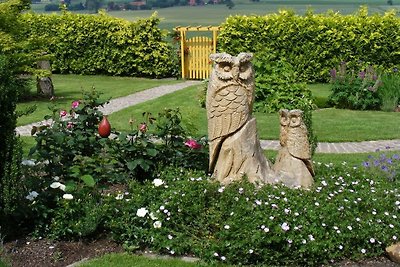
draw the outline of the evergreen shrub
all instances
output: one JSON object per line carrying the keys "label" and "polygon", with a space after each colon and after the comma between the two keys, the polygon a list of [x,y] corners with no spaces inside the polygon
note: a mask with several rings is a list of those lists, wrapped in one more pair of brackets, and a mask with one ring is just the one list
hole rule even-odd
{"label": "evergreen shrub", "polygon": [[176,76],[178,68],[177,56],[172,46],[164,40],[165,35],[163,31],[158,28],[159,19],[154,15],[149,18],[131,22],[121,19],[114,18],[103,13],[98,15],[76,14],[65,11],[61,14],[24,14],[23,19],[31,27],[26,27],[25,32],[31,39],[44,38],[48,42],[41,48],[53,56],[52,66],[55,72],[65,73],[122,75],[158,78]]}
{"label": "evergreen shrub", "polygon": [[400,20],[395,11],[389,11],[382,15],[378,14],[368,15],[367,7],[363,7],[357,12],[350,15],[342,15],[331,11],[324,14],[315,14],[310,10],[303,16],[297,15],[292,11],[282,10],[278,13],[261,16],[245,16],[239,15],[230,17],[221,25],[222,29],[218,38],[219,50],[232,54],[237,54],[241,52],[252,52],[256,54],[265,49],[273,51],[291,63],[303,81],[310,82],[325,82],[329,80],[329,70],[345,60],[355,63],[361,60],[366,63],[380,66],[386,69],[396,66],[400,60],[400,43],[398,39],[400,32]]}

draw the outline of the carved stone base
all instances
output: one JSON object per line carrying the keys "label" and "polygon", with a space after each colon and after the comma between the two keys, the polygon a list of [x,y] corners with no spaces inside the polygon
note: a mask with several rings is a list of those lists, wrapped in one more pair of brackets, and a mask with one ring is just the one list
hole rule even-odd
{"label": "carved stone base", "polygon": [[386,252],[387,252],[390,259],[395,262],[400,264],[400,243],[396,243],[386,248]]}
{"label": "carved stone base", "polygon": [[296,187],[309,188],[313,183],[313,178],[304,161],[293,156],[289,152],[287,147],[281,149],[278,153],[274,167],[274,170],[277,176],[275,182],[280,182],[287,186],[292,187]]}
{"label": "carved stone base", "polygon": [[222,145],[214,170],[213,177],[224,185],[242,179],[243,175],[247,175],[250,182],[260,184],[269,183],[272,179],[272,173],[271,164],[264,156],[258,137],[255,118],[252,118],[237,132],[225,139]]}

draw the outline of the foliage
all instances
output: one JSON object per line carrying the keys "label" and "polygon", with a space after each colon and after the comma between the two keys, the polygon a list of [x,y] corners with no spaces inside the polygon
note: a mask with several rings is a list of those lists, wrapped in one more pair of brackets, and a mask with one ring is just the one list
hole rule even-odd
{"label": "foliage", "polygon": [[291,65],[277,55],[269,51],[264,51],[256,54],[256,60],[254,64],[255,72],[255,83],[256,85],[254,109],[257,111],[273,113],[271,112],[277,112],[281,109],[299,109],[303,110],[303,118],[309,133],[308,137],[311,147],[312,154],[314,154],[317,144],[317,140],[312,125],[312,116],[313,104],[311,92],[307,87],[306,84],[299,81],[298,75]]}
{"label": "foliage", "polygon": [[292,66],[284,59],[275,54],[270,51],[263,51],[256,54],[256,59],[254,63],[256,91],[255,92],[255,102],[254,106],[256,111],[269,112],[276,112],[282,109],[312,109],[312,100],[311,91],[307,89],[306,84],[299,81],[298,74]]}
{"label": "foliage", "polygon": [[20,180],[20,170],[19,165],[21,161],[22,150],[21,145],[18,139],[15,135],[15,127],[18,114],[15,111],[18,98],[28,89],[28,81],[18,77],[21,72],[27,68],[30,56],[23,52],[27,45],[26,40],[18,35],[23,27],[18,21],[21,12],[30,5],[25,1],[8,1],[0,3],[0,119],[1,123],[0,128],[0,215],[1,218],[0,225],[1,230],[4,231],[3,235],[10,235],[14,234],[19,217],[18,210],[21,198],[20,192],[22,184]]}
{"label": "foliage", "polygon": [[154,181],[143,184],[132,182],[128,191],[121,196],[111,195],[106,200],[109,209],[105,223],[117,241],[122,242],[127,250],[132,251],[145,248],[164,253],[176,255],[193,254],[211,262],[221,261],[233,264],[303,265],[313,266],[333,260],[347,259],[357,259],[382,255],[386,246],[396,242],[399,225],[397,214],[399,204],[397,196],[399,192],[396,185],[381,177],[370,175],[361,170],[340,166],[324,165],[319,163],[315,187],[311,191],[294,190],[279,186],[266,186],[260,189],[246,182],[237,183],[225,187],[210,181],[204,173],[175,169],[164,170]]}
{"label": "foliage", "polygon": [[384,177],[391,181],[397,180],[398,182],[400,175],[400,157],[398,154],[388,155],[383,152],[377,156],[369,155],[367,160],[362,163],[362,165],[367,171],[373,175]]}
{"label": "foliage", "polygon": [[[207,159],[206,139],[201,144],[193,139],[188,139],[185,130],[181,125],[181,115],[179,110],[166,110],[156,118],[145,112],[146,121],[139,124],[137,129],[132,128],[131,133],[119,133],[110,138],[100,138],[98,131],[98,126],[103,114],[99,109],[105,102],[99,99],[99,95],[94,88],[89,92],[84,92],[82,100],[73,101],[69,113],[65,110],[52,106],[53,115],[45,118],[51,119],[51,125],[42,126],[34,128],[36,144],[31,150],[30,154],[35,158],[28,161],[31,168],[24,171],[26,190],[19,194],[25,194],[25,203],[28,207],[27,216],[35,221],[33,225],[38,233],[47,234],[54,238],[79,238],[92,235],[100,229],[103,216],[101,202],[102,192],[115,184],[125,184],[130,180],[144,181],[154,176],[158,168],[162,169],[167,166],[180,166],[206,169]],[[150,133],[149,125],[154,124],[154,133]]]}
{"label": "foliage", "polygon": [[151,113],[143,112],[144,119],[137,128],[133,128],[133,120],[131,119],[131,133],[120,133],[115,147],[116,151],[114,152],[117,156],[117,160],[123,164],[129,175],[141,181],[154,176],[158,167],[170,166],[175,166],[190,167],[200,169],[207,169],[207,141],[203,139],[194,147],[186,143],[185,140],[190,140],[181,124],[182,116],[178,109],[165,109],[164,112],[160,112],[156,118]]}
{"label": "foliage", "polygon": [[273,51],[285,59],[297,70],[301,70],[299,77],[305,82],[327,81],[330,67],[338,65],[341,61],[349,60],[354,63],[360,60],[370,64],[375,64],[386,69],[391,68],[400,61],[400,44],[398,40],[400,24],[400,20],[394,11],[389,11],[382,15],[378,14],[368,15],[367,7],[362,7],[359,11],[351,15],[342,15],[331,11],[324,14],[315,14],[310,10],[303,16],[297,15],[292,11],[282,10],[278,13],[261,16],[231,16],[223,24],[218,40],[219,50],[234,54],[245,51],[257,53],[266,49]]}
{"label": "foliage", "polygon": [[398,107],[400,96],[400,75],[396,67],[392,72],[387,73],[383,74],[380,78],[381,82],[381,86],[378,89],[378,94],[381,100],[382,105],[381,106],[381,110],[386,111],[394,111]]}
{"label": "foliage", "polygon": [[328,99],[328,102],[335,107],[340,108],[362,110],[370,110],[379,109],[381,102],[377,91],[381,83],[376,72],[372,66],[368,66],[365,70],[349,70],[346,62],[342,62],[337,70],[335,69],[331,70],[331,77],[332,85],[331,94]]}
{"label": "foliage", "polygon": [[52,67],[58,73],[126,75],[146,77],[169,77],[174,75],[178,65],[176,54],[170,44],[162,39],[166,36],[157,26],[160,20],[154,15],[147,19],[141,19],[134,22],[130,22],[120,19],[113,18],[103,13],[96,15],[75,14],[68,12],[64,12],[60,15],[56,14],[47,15],[31,14],[24,14],[23,20],[31,26],[25,28],[25,34],[32,39],[42,37],[49,42],[42,48],[53,55]]}

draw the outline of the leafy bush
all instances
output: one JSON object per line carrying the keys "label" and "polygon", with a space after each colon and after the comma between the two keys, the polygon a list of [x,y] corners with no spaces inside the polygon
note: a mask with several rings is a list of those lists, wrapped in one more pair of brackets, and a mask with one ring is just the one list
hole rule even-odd
{"label": "leafy bush", "polygon": [[378,89],[378,94],[381,100],[382,105],[381,106],[381,110],[386,111],[394,111],[397,107],[399,103],[400,95],[400,75],[397,68],[396,68],[391,72],[383,74],[380,78],[381,82],[381,86]]}
{"label": "leafy bush", "polygon": [[255,85],[256,85],[254,109],[257,111],[266,112],[276,112],[282,109],[300,109],[304,111],[303,118],[309,133],[309,139],[312,154],[314,154],[317,144],[317,139],[313,130],[312,123],[312,116],[313,104],[311,92],[306,86],[306,84],[299,81],[298,75],[291,65],[282,58],[270,51],[265,50],[265,51],[258,53],[254,64],[255,74]]}
{"label": "leafy bush", "polygon": [[354,109],[359,110],[373,110],[379,109],[381,102],[377,91],[381,83],[376,72],[372,66],[368,66],[365,70],[349,70],[346,62],[342,62],[337,70],[335,69],[331,70],[331,79],[332,85],[331,94],[328,99],[330,105],[340,108]]}
{"label": "leafy bush", "polygon": [[100,138],[98,131],[98,125],[103,115],[98,108],[106,102],[99,99],[99,95],[94,89],[89,92],[84,92],[83,99],[74,101],[69,112],[52,107],[53,115],[45,118],[52,118],[52,124],[34,129],[36,142],[30,153],[35,159],[26,161],[32,166],[24,171],[26,190],[22,193],[28,208],[26,215],[35,221],[36,230],[42,234],[47,234],[54,238],[79,238],[94,234],[101,228],[103,215],[101,205],[102,192],[115,185],[119,185],[123,188],[129,180],[143,181],[156,175],[156,170],[171,166],[179,166],[191,168],[207,168],[207,140],[197,141],[186,136],[186,132],[181,125],[181,115],[179,110],[165,110],[155,119],[149,113],[145,113],[146,121],[140,124],[129,133],[117,133],[111,138]]}
{"label": "leafy bush", "polygon": [[395,11],[389,11],[382,15],[378,14],[368,15],[367,7],[362,7],[357,13],[350,15],[343,15],[330,11],[325,14],[315,14],[308,10],[304,16],[297,15],[292,11],[282,10],[275,14],[270,14],[263,16],[245,16],[239,15],[229,17],[223,24],[218,40],[219,50],[234,54],[245,51],[257,53],[266,49],[273,51],[282,57],[298,71],[300,79],[307,82],[327,81],[330,68],[337,65],[342,61],[350,59],[354,63],[360,60],[389,69],[396,65],[400,60],[400,44],[397,40],[400,27],[400,20],[396,15]]}
{"label": "leafy bush", "polygon": [[54,71],[62,73],[121,75],[155,77],[170,77],[175,75],[178,69],[178,60],[172,45],[163,40],[166,34],[157,27],[159,19],[154,15],[147,19],[142,19],[132,22],[111,17],[103,13],[99,15],[76,14],[64,11],[61,15],[55,14],[24,14],[23,19],[29,26],[24,34],[33,40],[39,37],[44,38],[48,41],[41,49],[52,54],[53,58],[52,66]]}
{"label": "leafy bush", "polygon": [[382,177],[386,177],[388,180],[392,181],[399,180],[400,176],[400,157],[398,154],[388,155],[386,153],[382,153],[377,157],[375,157],[370,155],[366,161],[362,165],[370,174]]}
{"label": "leafy bush", "polygon": [[256,91],[255,92],[255,102],[254,106],[256,111],[267,112],[276,112],[282,109],[313,109],[311,91],[307,89],[306,84],[299,81],[298,74],[291,65],[282,58],[270,51],[264,51],[256,54],[256,59],[254,63]]}
{"label": "leafy bush", "polygon": [[20,140],[15,134],[15,130],[17,117],[27,112],[15,112],[17,100],[30,90],[29,81],[31,80],[27,78],[22,78],[24,73],[31,72],[31,64],[38,59],[38,55],[35,49],[38,40],[30,40],[23,34],[23,30],[28,26],[20,19],[24,11],[29,8],[30,1],[22,0],[10,0],[0,2],[0,111],[0,218],[0,228],[1,232],[0,235],[8,239],[23,232],[23,224],[26,218],[23,207],[23,202],[25,195],[24,181],[21,172],[22,150]]}

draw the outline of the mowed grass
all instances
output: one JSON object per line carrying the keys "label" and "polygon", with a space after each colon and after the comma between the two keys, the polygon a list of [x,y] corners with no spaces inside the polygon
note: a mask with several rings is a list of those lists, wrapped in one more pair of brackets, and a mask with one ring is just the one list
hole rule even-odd
{"label": "mowed grass", "polygon": [[[160,79],[162,80],[139,78],[104,76],[98,75],[94,76],[82,75],[53,75],[52,78],[55,90],[56,99],[52,100],[48,98],[34,98],[28,101],[17,104],[17,110],[20,111],[25,109],[35,104],[37,107],[36,111],[29,115],[20,117],[17,124],[19,126],[43,120],[45,115],[52,115],[48,108],[52,103],[63,109],[69,110],[72,101],[81,99],[83,90],[90,90],[94,87],[101,95],[101,99],[110,99],[128,95],[134,93],[157,86],[178,83],[182,81],[171,79]],[[36,88],[33,84],[31,91],[32,96],[36,94]]]}
{"label": "mowed grass", "polygon": [[79,266],[84,267],[103,267],[105,266],[122,267],[130,266],[135,267],[150,267],[148,266],[157,267],[180,267],[203,266],[210,266],[205,264],[190,262],[186,262],[179,259],[174,259],[170,258],[166,259],[156,258],[152,258],[141,256],[133,255],[125,253],[121,253],[117,254],[108,254],[98,258],[89,261],[79,265]]}
{"label": "mowed grass", "polygon": [[[338,142],[359,141],[389,139],[398,139],[400,131],[400,116],[394,112],[366,111],[359,111],[328,108],[313,111],[313,126],[316,134],[320,142]],[[137,124],[143,121],[142,112],[150,112],[155,115],[167,108],[179,108],[182,114],[184,121],[192,123],[197,127],[198,131],[193,133],[197,136],[203,136],[207,134],[207,125],[206,110],[200,107],[197,97],[200,91],[199,86],[193,86],[183,90],[163,96],[157,99],[145,102],[112,114],[108,117],[114,129],[121,131],[130,131],[129,119],[133,118]],[[279,122],[277,114],[254,113],[257,120],[259,134],[261,139],[271,139],[275,140],[279,139]]]}
{"label": "mowed grass", "polygon": [[[201,25],[205,26],[212,25],[216,26],[226,21],[229,16],[240,15],[264,15],[278,12],[282,9],[292,10],[301,15],[311,9],[316,13],[324,13],[330,10],[344,14],[350,14],[355,12],[360,9],[360,5],[367,3],[364,1],[357,1],[343,4],[343,1],[335,5],[332,1],[325,3],[321,1],[311,4],[304,1],[296,3],[296,1],[278,1],[274,2],[271,1],[267,2],[236,4],[234,8],[230,9],[223,5],[185,6],[180,6],[168,8],[148,10],[126,11],[112,11],[108,12],[109,15],[127,20],[134,21],[140,18],[147,18],[157,11],[157,16],[162,19],[159,25],[161,28],[171,30],[178,26],[197,26]],[[371,1],[368,5],[370,14],[378,13],[382,14],[387,10],[394,7],[387,6],[383,1],[379,6],[378,1]]]}
{"label": "mowed grass", "polygon": [[[279,1],[269,1],[251,2],[247,0],[234,0],[235,6],[231,10],[224,5],[184,6],[179,6],[161,9],[157,8],[150,10],[120,11],[109,11],[108,14],[112,16],[125,19],[130,21],[134,21],[140,18],[147,18],[156,12],[161,19],[160,28],[171,30],[178,26],[219,25],[232,15],[264,15],[278,12],[281,9],[287,9],[292,10],[301,15],[311,9],[316,13],[324,13],[329,10],[345,14],[355,13],[363,5],[367,5],[369,9],[369,14],[377,13],[381,14],[390,9],[399,7],[386,5],[386,1],[380,0],[355,0],[351,1],[341,0],[336,1],[330,0],[311,0],[307,1],[301,0]],[[40,13],[44,12],[44,4],[32,4],[32,11]]]}

